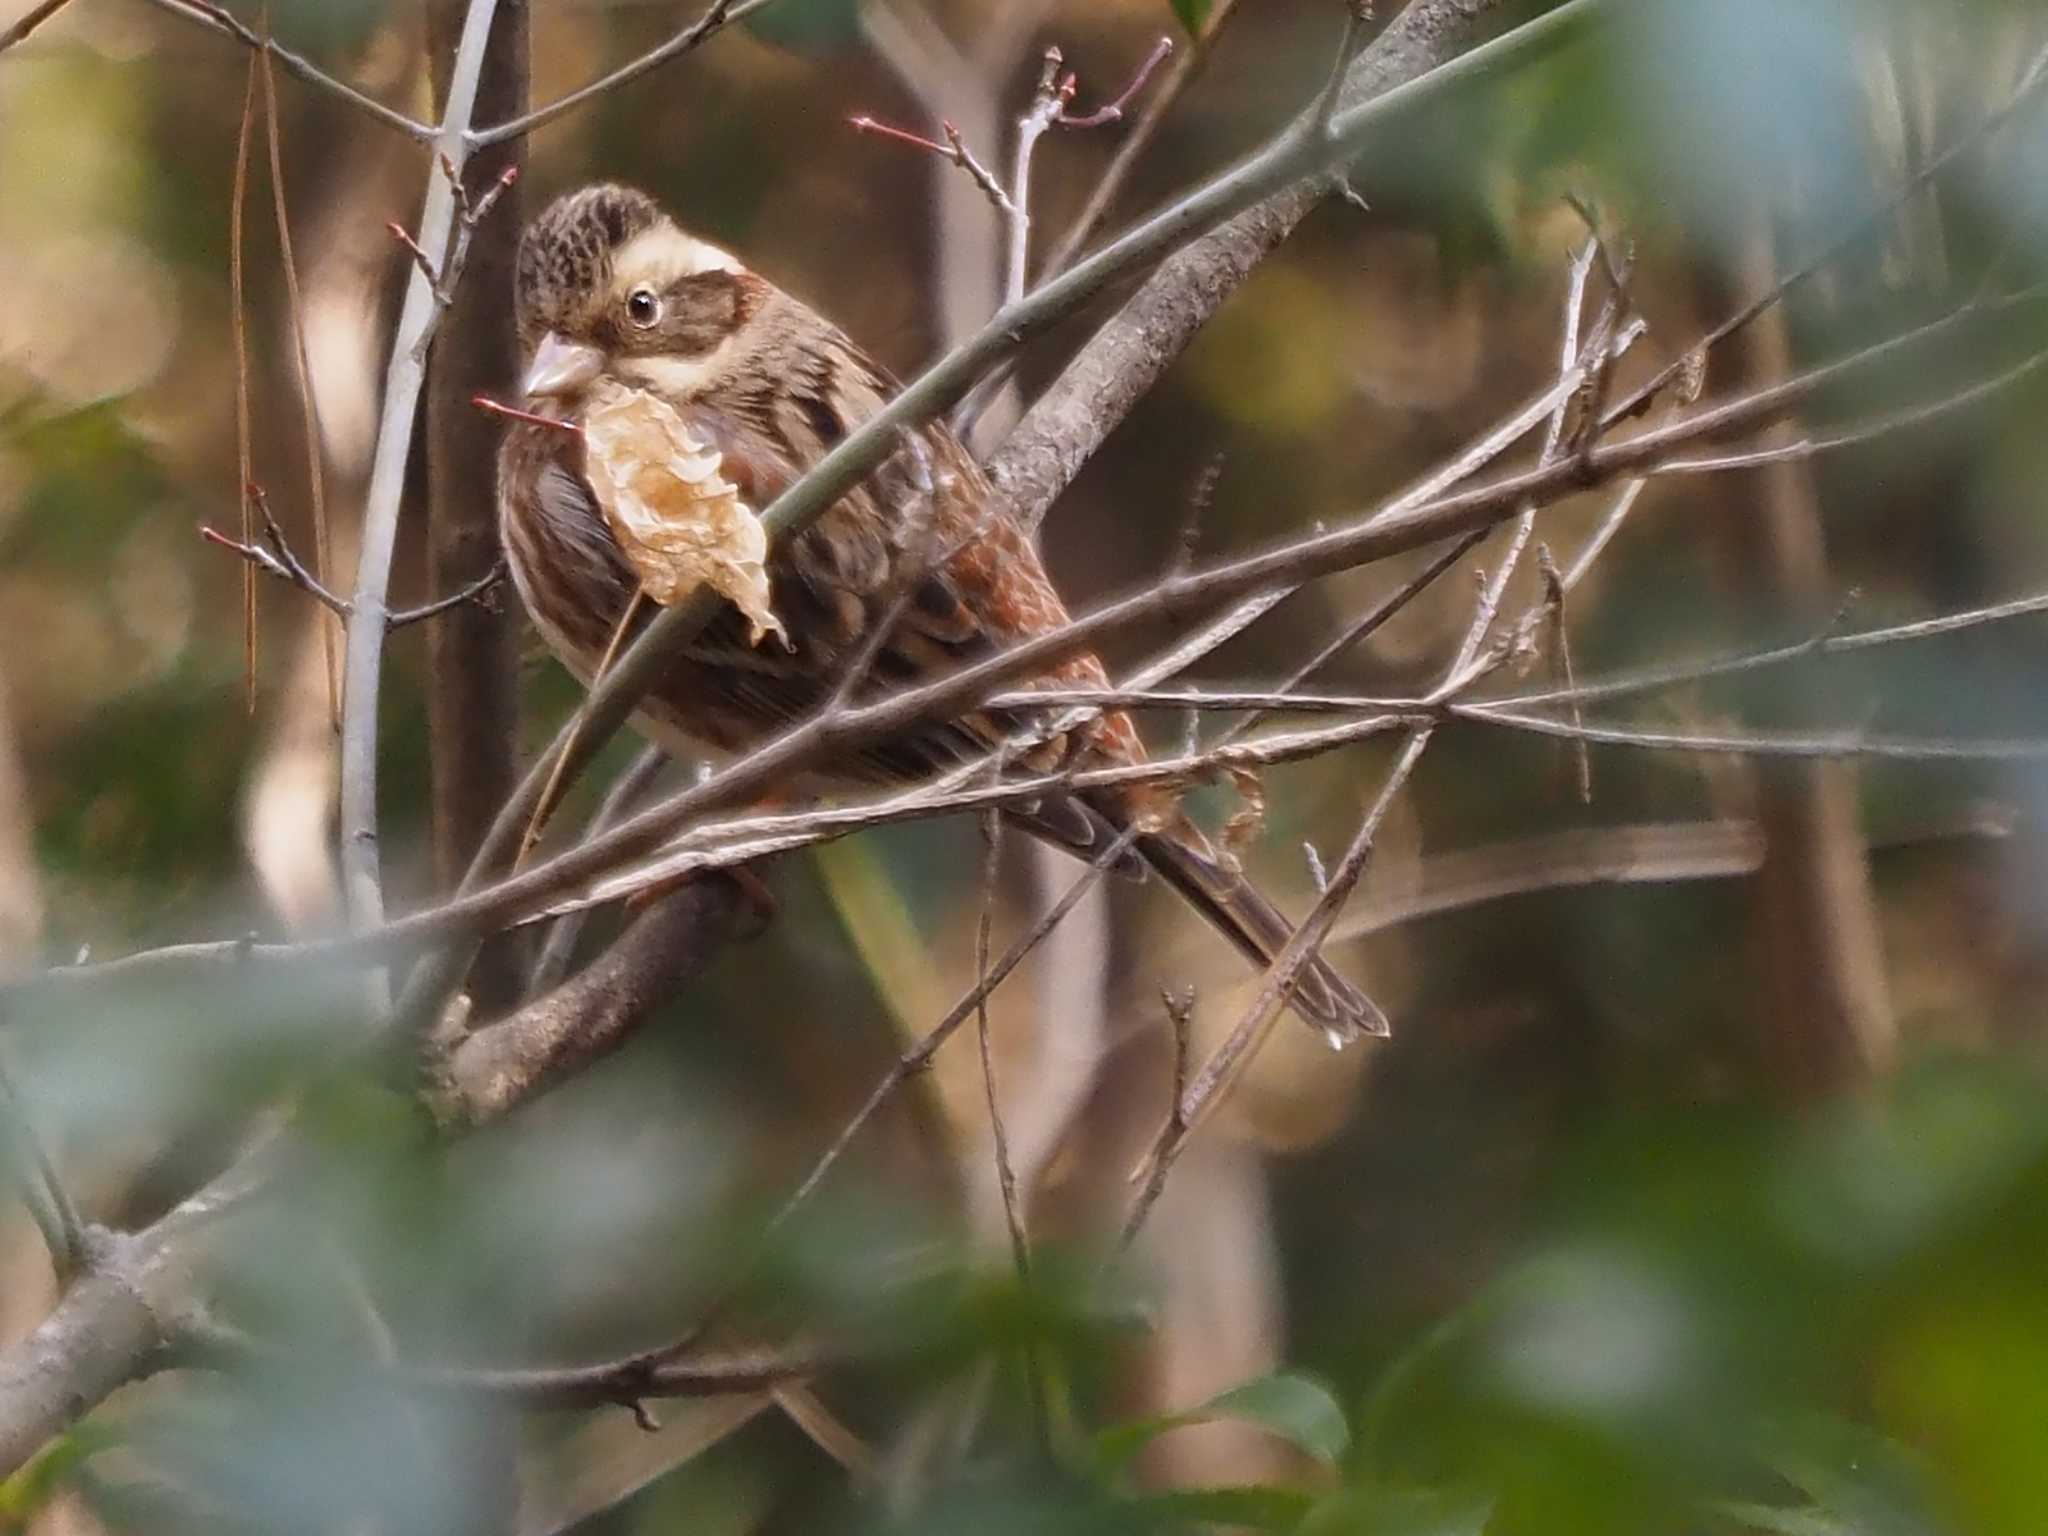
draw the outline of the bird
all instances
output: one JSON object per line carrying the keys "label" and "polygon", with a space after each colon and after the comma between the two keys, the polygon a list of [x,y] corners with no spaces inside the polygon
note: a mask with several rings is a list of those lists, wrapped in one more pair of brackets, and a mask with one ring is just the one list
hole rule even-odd
{"label": "bird", "polygon": [[[499,529],[507,564],[528,612],[552,651],[587,687],[631,619],[650,617],[642,549],[620,537],[592,485],[588,434],[575,431],[606,399],[653,396],[716,458],[718,481],[756,514],[898,393],[898,382],[830,320],[722,248],[685,230],[647,193],[607,181],[558,196],[521,233],[512,274],[525,414],[509,420],[498,458]],[[803,531],[767,553],[765,569],[779,634],[765,635],[732,602],[661,676],[640,705],[637,727],[673,752],[742,751],[832,703],[850,664],[868,661],[855,698],[920,684],[1070,622],[1032,539],[1003,505],[969,450],[941,421],[905,429],[894,453]],[[1158,785],[1079,789],[1004,808],[1008,822],[1086,859],[1128,833],[1127,874],[1153,870],[1256,966],[1267,966],[1294,928]],[[1035,771],[1143,764],[1146,750],[1129,716],[1109,709],[1061,732],[1053,712],[981,709],[860,746],[822,769],[825,779],[865,786],[919,783],[986,756],[1036,727],[1043,736],[1018,759]],[[1388,1030],[1380,1009],[1320,955],[1299,973],[1288,1002],[1335,1043]],[[1110,686],[1102,661],[1084,651],[1035,678],[1038,687],[1097,691]]]}

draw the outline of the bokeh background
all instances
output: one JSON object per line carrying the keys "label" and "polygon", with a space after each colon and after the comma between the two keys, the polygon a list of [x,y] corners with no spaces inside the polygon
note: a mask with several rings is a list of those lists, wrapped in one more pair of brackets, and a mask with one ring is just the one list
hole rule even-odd
{"label": "bokeh background", "polygon": [[[1218,1040],[1250,1000],[1251,977],[1155,885],[1117,889],[998,995],[992,1023],[1011,1136],[1036,1183],[1034,1284],[1011,1275],[971,1031],[896,1105],[748,1284],[734,1337],[825,1331],[880,1359],[815,1383],[836,1433],[761,1395],[663,1405],[653,1434],[618,1409],[520,1419],[398,1390],[376,1361],[579,1362],[674,1335],[893,1057],[971,981],[981,842],[965,822],[875,832],[774,866],[780,913],[615,1057],[498,1127],[445,1147],[394,1089],[336,1060],[347,978],[16,1005],[0,1044],[25,1112],[96,1219],[140,1223],[191,1192],[286,1095],[311,1127],[305,1174],[225,1234],[208,1277],[225,1315],[296,1348],[266,1370],[169,1372],[113,1398],[4,1515],[139,1530],[1117,1530],[1200,1521],[1370,1532],[2033,1533],[2048,1525],[2048,1097],[2037,1024],[2048,961],[2040,757],[1827,768],[1595,748],[1586,805],[1556,744],[1470,728],[1440,733],[1330,951],[1395,1017],[1395,1038],[1338,1054],[1289,1023],[1182,1166],[1136,1252],[1099,1268],[1171,1074],[1162,985],[1197,987],[1196,1038]],[[183,938],[315,929],[332,916],[333,750],[317,616],[297,592],[259,587],[255,707],[245,693],[240,567],[194,531],[238,518],[228,229],[246,55],[140,0],[79,0],[0,65],[0,963],[19,972]],[[1085,471],[1046,525],[1049,561],[1077,607],[1157,573],[1206,477],[1205,555],[1343,518],[1405,484],[1548,381],[1581,199],[1633,266],[1639,378],[1838,235],[2008,100],[2048,31],[2034,5],[1640,1],[1611,7],[1596,34],[1353,170],[1370,211],[1333,201],[1260,269]],[[597,176],[638,182],[909,375],[992,307],[998,238],[988,206],[952,167],[847,127],[856,113],[926,132],[948,117],[996,164],[1051,40],[1097,100],[1211,8],[1165,0],[783,0],[680,63],[534,135],[525,206]],[[1796,637],[1844,606],[1852,626],[1950,612],[2048,587],[2040,383],[2029,381],[1960,416],[1791,470],[1654,484],[1564,616],[1578,677]],[[2038,277],[2048,252],[2048,105],[2034,101],[1706,368],[1708,395],[1731,394]],[[280,134],[337,556],[347,570],[402,264],[383,226],[417,218],[425,155],[286,77]],[[1869,727],[1966,739],[2048,737],[2040,618],[1648,697],[1635,717],[1666,729]],[[1256,145],[1321,83],[1340,27],[1337,4],[1239,0],[1111,215],[1111,229]],[[311,547],[302,416],[261,142],[245,219],[255,470],[301,548]],[[1252,868],[1299,911],[1314,898],[1303,842],[1341,848],[1391,757],[1366,746],[1270,773]],[[275,33],[368,93],[426,115],[422,17],[400,0],[272,0]],[[424,640],[392,643],[383,740],[385,860],[395,909],[430,898]],[[549,99],[673,32],[685,8],[642,0],[551,0],[532,6],[534,96]],[[1414,566],[1399,561],[1321,582],[1203,666],[1216,682],[1277,678]],[[1461,570],[1331,671],[1328,686],[1394,693],[1434,682],[1472,610]],[[1035,183],[1041,251],[1079,209],[1128,125],[1049,138]],[[2043,343],[2024,307],[1937,372],[1896,371],[1819,416],[1912,400]],[[53,1293],[34,1227],[6,1217],[0,1326],[25,1333]],[[1130,1467],[1092,1438],[1286,1369],[1209,1425],[1161,1432]],[[535,642],[522,684],[528,749],[547,741],[575,693]],[[1062,873],[1012,850],[998,932],[1020,929]],[[1061,1456],[1036,1450],[1021,1358],[1054,1380]],[[1544,514],[1541,537],[1571,552],[1611,504],[1595,493]],[[1086,316],[1025,356],[1027,399],[1090,329]],[[401,536],[400,599],[422,592],[418,518]],[[1251,1487],[1236,1504],[1168,1503],[1158,1489]],[[633,751],[619,743],[571,807],[573,822]],[[1150,655],[1165,633],[1119,639],[1113,661]],[[1213,821],[1239,804],[1224,785],[1194,797]]]}

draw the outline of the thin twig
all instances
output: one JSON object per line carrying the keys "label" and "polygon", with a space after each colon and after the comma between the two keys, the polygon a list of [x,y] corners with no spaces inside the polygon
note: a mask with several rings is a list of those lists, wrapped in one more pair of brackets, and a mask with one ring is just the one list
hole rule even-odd
{"label": "thin twig", "polygon": [[[1142,1186],[1122,1228],[1121,1245],[1128,1248],[1156,1204],[1174,1163],[1204,1121],[1227,1097],[1279,1018],[1292,983],[1316,960],[1324,940],[1355,889],[1371,857],[1378,829],[1431,743],[1436,726],[1424,723],[1411,730],[1400,754],[1335,871],[1323,882],[1317,903],[1270,966],[1254,1002],[1178,1102],[1139,1175]],[[1491,628],[1512,575],[1533,534],[1536,505],[1532,499],[1521,508],[1507,553],[1482,595],[1441,684],[1429,696],[1430,704],[1453,699],[1483,675],[1472,666]],[[1564,380],[1582,372],[1580,338],[1581,312],[1596,245],[1590,243],[1570,268],[1557,373]],[[1538,464],[1547,466],[1558,458],[1569,395],[1554,406]],[[1362,5],[1353,4],[1344,44],[1346,54],[1355,46],[1354,33],[1362,23]],[[1340,64],[1330,88],[1333,97],[1348,65]]]}
{"label": "thin twig", "polygon": [[472,148],[488,147],[530,133],[694,50],[723,28],[774,1],[763,0],[714,0],[698,19],[663,43],[597,80],[510,121],[471,131],[468,136]]}
{"label": "thin twig", "polygon": [[869,115],[855,115],[847,124],[857,132],[903,144],[935,155],[960,167],[998,210],[1007,216],[1015,212],[1010,196],[995,175],[972,153],[959,129],[949,120],[942,121],[943,142],[881,122]]}
{"label": "thin twig", "polygon": [[1091,129],[1122,121],[1129,106],[1144,89],[1155,72],[1176,49],[1171,36],[1161,36],[1118,96],[1094,111],[1078,115],[1064,109],[1054,121],[1057,126],[1073,129]]}
{"label": "thin twig", "polygon": [[1971,762],[2038,761],[2048,756],[2048,738],[1974,738],[1900,735],[1850,728],[1829,732],[1704,732],[1664,731],[1622,724],[1554,718],[1540,713],[1511,710],[1490,704],[1452,705],[1451,712],[1459,719],[1567,740],[1653,751],[1675,751],[1785,759],[1837,759],[1866,758],[1910,762]]}
{"label": "thin twig", "polygon": [[[549,780],[526,828],[518,858],[514,862],[515,870],[537,843],[553,811],[563,787],[561,769],[570,755],[565,751],[558,760],[555,774]],[[645,586],[636,586],[623,610],[592,677],[593,685],[602,681],[615,659],[648,595]]]}
{"label": "thin twig", "polygon": [[[251,567],[300,589],[329,611],[344,619],[352,616],[354,605],[325,586],[296,555],[268,506],[267,497],[260,486],[247,486],[246,499],[257,507],[265,523],[263,544],[247,543],[229,537],[204,524],[198,530],[202,538],[241,557]],[[479,601],[508,574],[502,560],[485,575],[456,592],[413,608],[393,611],[386,620],[389,629],[397,630],[431,619],[465,603]]]}
{"label": "thin twig", "polygon": [[[281,124],[270,52],[266,49],[254,56],[260,70],[274,208],[286,286],[294,357],[300,394],[314,536],[314,575],[324,587],[328,579],[332,557],[324,490],[324,463],[315,393],[312,384],[302,296],[290,227],[281,148]],[[340,721],[340,685],[335,625],[323,619],[318,622],[323,657],[330,720]],[[268,13],[266,9],[264,36],[268,35]]]}
{"label": "thin twig", "polygon": [[1889,227],[1898,211],[1923,193],[1961,159],[1987,144],[2048,81],[2048,44],[2033,57],[2017,85],[2001,105],[1978,120],[1862,216],[1824,243],[1806,262],[1779,276],[1773,284],[1720,322],[1606,413],[1605,426],[1639,415],[1664,392],[1682,379],[1694,360],[1743,329],[1875,233]]}
{"label": "thin twig", "polygon": [[[655,1362],[638,1355],[582,1366],[518,1368],[471,1367],[369,1362],[364,1374],[410,1391],[498,1397],[534,1407],[568,1408],[612,1405],[630,1408],[641,1399],[703,1397],[762,1390],[781,1381],[806,1378],[852,1359],[848,1352],[806,1345]],[[230,1369],[255,1364],[304,1370],[320,1357],[269,1342],[211,1320],[186,1323],[170,1346],[174,1359],[189,1367]]]}
{"label": "thin twig", "polygon": [[[1134,825],[1107,844],[1031,928],[1021,935],[942,1019],[899,1056],[764,1227],[749,1257],[721,1290],[688,1340],[698,1339],[753,1270],[753,1265],[820,1187],[861,1132],[904,1083],[927,1068],[938,1051],[968,1018],[976,1017],[985,999],[1052,933],[1095,883],[1126,854],[1139,831]],[[652,1360],[664,1359],[677,1345],[647,1356]]]}
{"label": "thin twig", "polygon": [[1016,122],[1009,206],[1006,221],[1004,304],[1015,304],[1024,296],[1028,276],[1032,166],[1038,141],[1063,115],[1075,92],[1076,76],[1063,72],[1063,56],[1056,46],[1046,49],[1037,86],[1029,105]]}
{"label": "thin twig", "polygon": [[[230,337],[235,379],[235,410],[238,498],[244,546],[253,546],[253,530],[248,488],[253,483],[253,463],[244,267],[244,230],[247,186],[258,85],[257,57],[250,57],[234,164],[230,217]],[[247,709],[253,717],[257,706],[257,618],[255,570],[245,567],[242,573],[244,676]]]}
{"label": "thin twig", "polygon": [[213,0],[149,0],[159,8],[214,31],[272,59],[297,78],[337,98],[359,112],[414,139],[427,142],[435,137],[436,129],[379,102],[325,72],[300,55],[257,32]]}
{"label": "thin twig", "polygon": [[[976,985],[981,994],[975,1006],[979,1052],[987,1107],[990,1115],[995,1173],[1019,1287],[1028,1292],[1032,1284],[1031,1250],[997,1082],[990,1028],[987,981],[1004,828],[999,814],[991,811],[979,818],[984,848],[980,903],[975,942]],[[1044,1448],[1050,1450],[1051,1430],[1046,1387],[1036,1349],[1027,1343],[1024,1352],[1024,1368],[1029,1384],[1035,1422]]]}
{"label": "thin twig", "polygon": [[389,615],[387,622],[391,629],[398,630],[438,617],[466,604],[480,602],[508,576],[508,567],[501,557],[487,572],[456,591],[409,609],[398,610]]}
{"label": "thin twig", "polygon": [[1224,1100],[1287,1004],[1295,981],[1313,961],[1369,863],[1380,825],[1430,742],[1429,728],[1413,731],[1315,906],[1271,963],[1254,1000],[1233,1031],[1203,1065],[1170,1112],[1160,1138],[1132,1179],[1141,1184],[1120,1233],[1119,1247],[1129,1248],[1153,1209],[1176,1162],[1208,1115]]}
{"label": "thin twig", "polygon": [[66,5],[71,0],[42,0],[0,34],[0,53],[4,53],[23,41]]}
{"label": "thin twig", "polygon": [[1335,113],[1352,67],[1368,40],[1369,5],[1366,0],[1346,0],[1344,26],[1326,83],[1311,112],[1310,131],[1320,136],[1330,137]]}
{"label": "thin twig", "polygon": [[[992,1053],[987,994],[984,990],[976,1005],[977,1026],[986,1100],[990,1112],[998,1185],[1019,1280],[1028,1285],[1030,1273],[1029,1249],[1018,1201],[1018,1191],[1001,1114]],[[988,812],[978,819],[984,849],[980,884],[981,892],[975,942],[975,966],[977,987],[987,982],[994,913],[998,891],[1003,825],[998,813]]]}
{"label": "thin twig", "polygon": [[1088,200],[1046,260],[1040,274],[1041,281],[1065,270],[1096,230],[1121,191],[1138,160],[1150,146],[1170,110],[1204,70],[1228,21],[1238,12],[1238,0],[1216,0],[1200,35],[1185,49],[1180,51],[1167,75],[1150,99],[1091,191]]}
{"label": "thin twig", "polygon": [[[646,746],[616,778],[588,824],[587,834],[595,835],[618,823],[659,779],[673,761],[668,751],[657,743]],[[527,983],[528,994],[535,997],[553,989],[566,976],[584,925],[584,914],[570,914],[557,919],[540,947]]]}

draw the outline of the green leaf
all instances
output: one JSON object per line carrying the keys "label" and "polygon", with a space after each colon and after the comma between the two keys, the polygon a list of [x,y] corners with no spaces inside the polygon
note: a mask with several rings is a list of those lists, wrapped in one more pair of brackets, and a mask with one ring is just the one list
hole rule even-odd
{"label": "green leaf", "polygon": [[1231,1419],[1256,1424],[1322,1462],[1335,1463],[1349,1445],[1349,1428],[1339,1403],[1324,1385],[1302,1374],[1283,1372],[1249,1381],[1192,1410],[1109,1427],[1096,1437],[1096,1462],[1105,1477],[1113,1475],[1160,1434],[1185,1425]]}
{"label": "green leaf", "polygon": [[1208,20],[1214,0],[1170,0],[1173,12],[1190,37],[1199,37]]}
{"label": "green leaf", "polygon": [[40,1453],[0,1483],[0,1531],[25,1530],[48,1501],[75,1478],[89,1456],[115,1442],[109,1430],[86,1421],[49,1443]]}

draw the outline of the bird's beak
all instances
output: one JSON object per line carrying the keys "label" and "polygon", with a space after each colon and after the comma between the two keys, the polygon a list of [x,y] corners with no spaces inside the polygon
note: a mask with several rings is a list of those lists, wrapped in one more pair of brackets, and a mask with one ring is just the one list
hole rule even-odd
{"label": "bird's beak", "polygon": [[603,367],[603,354],[593,346],[569,341],[551,330],[541,340],[522,383],[523,393],[530,398],[573,396],[594,382]]}

